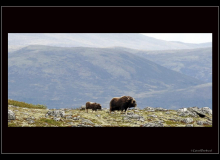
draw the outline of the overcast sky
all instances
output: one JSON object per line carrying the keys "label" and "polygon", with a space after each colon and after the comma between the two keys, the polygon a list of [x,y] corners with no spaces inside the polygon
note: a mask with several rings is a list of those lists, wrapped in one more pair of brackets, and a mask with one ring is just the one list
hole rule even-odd
{"label": "overcast sky", "polygon": [[163,40],[172,41],[178,41],[186,43],[201,43],[212,42],[212,33],[143,33],[143,34],[148,36],[151,37]]}

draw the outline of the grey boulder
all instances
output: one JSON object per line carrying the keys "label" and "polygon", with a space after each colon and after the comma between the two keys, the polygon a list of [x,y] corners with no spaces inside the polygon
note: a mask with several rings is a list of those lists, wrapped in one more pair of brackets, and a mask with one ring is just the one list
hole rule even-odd
{"label": "grey boulder", "polygon": [[141,126],[143,127],[163,127],[165,126],[161,123],[156,123],[148,122],[150,123],[146,123]]}
{"label": "grey boulder", "polygon": [[182,119],[181,122],[188,123],[186,124],[191,123],[193,122],[193,119],[191,118],[184,118],[186,119]]}
{"label": "grey boulder", "polygon": [[208,107],[204,107],[200,109],[201,112],[205,114],[212,115],[212,110]]}
{"label": "grey boulder", "polygon": [[15,120],[16,117],[13,111],[9,110],[8,111],[8,120]]}
{"label": "grey boulder", "polygon": [[156,110],[152,107],[147,107],[143,109],[146,111],[154,112]]}
{"label": "grey boulder", "polygon": [[53,111],[48,111],[45,116],[48,115],[56,117],[64,117],[65,115],[65,111],[61,110],[55,110]]}

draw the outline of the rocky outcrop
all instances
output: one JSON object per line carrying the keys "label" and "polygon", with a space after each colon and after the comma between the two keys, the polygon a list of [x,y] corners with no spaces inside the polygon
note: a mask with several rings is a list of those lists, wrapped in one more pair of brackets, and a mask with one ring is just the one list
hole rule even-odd
{"label": "rocky outcrop", "polygon": [[178,115],[183,117],[187,116],[194,117],[198,117],[198,114],[196,112],[192,112],[187,110],[185,111],[179,111],[179,114]]}
{"label": "rocky outcrop", "polygon": [[181,116],[187,116],[194,117],[198,117],[198,116],[203,118],[206,117],[206,114],[210,115],[212,114],[212,110],[208,107],[199,108],[195,106],[196,107],[182,108],[177,110],[178,115]]}
{"label": "rocky outcrop", "polygon": [[212,115],[212,111],[209,107],[205,107],[199,108],[195,106],[196,107],[190,107],[186,109],[189,111],[194,112],[200,116],[201,117],[205,117],[206,115],[204,114]]}
{"label": "rocky outcrop", "polygon": [[204,107],[200,109],[199,109],[202,113],[210,115],[212,115],[212,110],[208,107]]}

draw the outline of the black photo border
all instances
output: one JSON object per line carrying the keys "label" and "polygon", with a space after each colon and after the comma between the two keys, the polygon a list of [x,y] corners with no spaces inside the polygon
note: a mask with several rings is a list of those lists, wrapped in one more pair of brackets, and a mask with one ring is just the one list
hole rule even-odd
{"label": "black photo border", "polygon": [[[219,47],[218,49],[219,37],[218,38],[219,30],[219,10],[218,6],[119,6],[2,6],[1,9],[1,49],[2,78],[1,105],[1,153],[6,154],[22,153],[27,154],[38,153],[42,154],[46,153],[53,154],[78,154],[82,153],[87,154],[91,153],[102,154],[138,154],[167,153],[178,154],[182,153],[197,154],[208,154],[219,153],[219,147],[218,108],[219,104],[218,97],[218,70],[219,66],[218,61]],[[213,127],[207,127],[187,128],[181,127],[176,128],[172,127],[160,127],[150,128],[146,127],[136,128],[111,128],[99,127],[95,128],[61,127],[49,128],[33,127],[8,127],[7,113],[8,89],[8,67],[7,63],[8,43],[8,33],[212,33],[213,37],[213,84]],[[194,152],[201,149],[206,150],[211,150],[211,152]]]}

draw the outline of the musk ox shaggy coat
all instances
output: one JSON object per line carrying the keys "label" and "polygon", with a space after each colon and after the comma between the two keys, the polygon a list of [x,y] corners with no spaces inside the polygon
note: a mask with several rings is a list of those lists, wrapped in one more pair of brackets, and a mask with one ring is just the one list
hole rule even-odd
{"label": "musk ox shaggy coat", "polygon": [[123,96],[121,97],[117,97],[113,98],[110,102],[110,114],[111,112],[112,111],[117,110],[121,110],[122,113],[124,109],[126,114],[127,114],[127,108],[136,107],[137,105],[136,101],[133,97],[127,96]]}
{"label": "musk ox shaggy coat", "polygon": [[88,109],[92,109],[93,112],[94,110],[97,111],[97,109],[101,109],[101,105],[99,103],[93,102],[87,102],[86,105],[86,109],[88,114]]}

